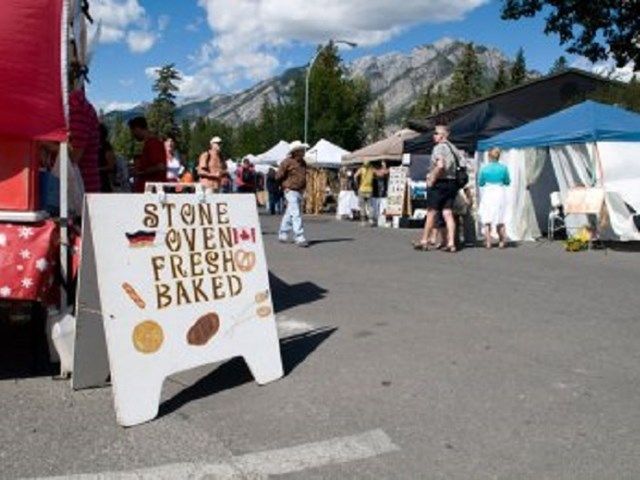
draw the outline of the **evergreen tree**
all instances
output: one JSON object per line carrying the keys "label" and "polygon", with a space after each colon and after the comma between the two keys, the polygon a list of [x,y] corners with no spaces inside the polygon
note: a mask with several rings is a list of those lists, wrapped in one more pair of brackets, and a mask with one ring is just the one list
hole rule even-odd
{"label": "evergreen tree", "polygon": [[415,103],[410,108],[408,114],[408,119],[418,118],[428,116],[432,114],[436,108],[434,101],[434,93],[433,84],[429,84],[418,97]]}
{"label": "evergreen tree", "polygon": [[605,87],[599,89],[588,95],[588,98],[604,103],[615,105],[640,113],[640,83],[634,76],[628,84],[610,84]]}
{"label": "evergreen tree", "polygon": [[482,71],[473,43],[469,43],[465,45],[462,57],[454,69],[452,81],[449,91],[449,101],[451,105],[457,105],[482,96]]}
{"label": "evergreen tree", "polygon": [[511,86],[521,85],[526,79],[526,63],[522,46],[516,54],[516,58],[513,65],[511,69]]}
{"label": "evergreen tree", "polygon": [[549,71],[549,75],[554,74],[560,73],[567,70],[569,68],[567,60],[564,56],[560,56],[554,63]]}
{"label": "evergreen tree", "polygon": [[115,119],[111,128],[111,143],[116,155],[121,156],[129,160],[133,159],[134,155],[140,152],[141,147],[134,139],[127,125],[119,115]]}
{"label": "evergreen tree", "polygon": [[178,72],[175,68],[174,64],[169,64],[161,67],[157,72],[157,77],[152,88],[157,94],[147,113],[147,120],[151,131],[158,136],[163,138],[177,132],[175,120],[175,112],[176,108],[175,99],[175,92],[179,91],[176,84],[181,78]]}
{"label": "evergreen tree", "polygon": [[496,79],[493,85],[492,92],[497,92],[501,91],[505,89],[509,86],[509,79],[507,74],[506,65],[505,61],[501,61],[499,65]]}
{"label": "evergreen tree", "polygon": [[384,137],[384,130],[386,119],[385,107],[382,100],[378,100],[367,118],[367,138],[368,142],[376,142]]}
{"label": "evergreen tree", "polygon": [[[366,137],[366,112],[370,94],[368,83],[362,79],[350,79],[346,78],[336,46],[331,42],[321,49],[311,70],[309,82],[309,105],[308,140],[311,145],[322,137],[349,150],[359,148]],[[294,88],[293,95],[289,104],[285,106],[285,112],[292,107],[304,114],[304,88]],[[291,130],[297,130],[296,125],[290,125]],[[299,125],[304,126],[302,121]]]}

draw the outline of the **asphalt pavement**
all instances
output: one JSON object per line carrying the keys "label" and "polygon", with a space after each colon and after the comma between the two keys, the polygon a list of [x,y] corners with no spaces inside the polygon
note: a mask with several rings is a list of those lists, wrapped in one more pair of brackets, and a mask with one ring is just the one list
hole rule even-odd
{"label": "asphalt pavement", "polygon": [[262,222],[286,377],[266,386],[257,386],[240,358],[174,375],[165,382],[159,418],[127,430],[116,425],[110,388],[73,392],[67,382],[28,374],[0,380],[0,478],[112,478],[453,479],[640,479],[640,253],[609,249],[567,254],[559,242],[530,243],[503,250],[466,249],[456,254],[412,251],[409,243],[418,231],[363,227],[326,216],[305,218],[310,248],[277,243],[277,218],[264,216]]}

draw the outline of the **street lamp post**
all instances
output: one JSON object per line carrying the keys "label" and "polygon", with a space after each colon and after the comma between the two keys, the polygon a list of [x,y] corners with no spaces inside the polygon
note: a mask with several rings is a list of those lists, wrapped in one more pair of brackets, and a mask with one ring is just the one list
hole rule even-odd
{"label": "street lamp post", "polygon": [[[316,60],[325,47],[324,46],[318,50],[307,67],[305,83],[305,99],[304,122],[304,143],[307,143],[308,137],[308,128],[309,106],[309,83],[311,70]],[[335,40],[331,39],[328,44],[336,44],[341,43],[349,46],[353,48],[357,47],[357,43],[345,40]]]}

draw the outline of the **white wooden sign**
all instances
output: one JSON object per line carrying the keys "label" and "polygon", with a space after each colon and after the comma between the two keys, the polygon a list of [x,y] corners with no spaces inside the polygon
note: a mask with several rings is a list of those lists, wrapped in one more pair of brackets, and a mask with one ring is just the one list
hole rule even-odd
{"label": "white wooden sign", "polygon": [[[167,376],[176,372],[238,356],[243,356],[256,381],[263,384],[282,377],[283,373],[265,256],[254,195],[219,195],[169,194],[161,196],[148,194],[87,194],[82,259],[94,258],[99,301],[87,301],[88,295],[82,293],[83,285],[91,285],[91,278],[82,278],[83,272],[92,272],[91,268],[82,269],[79,281],[78,330],[76,367],[90,361],[91,350],[82,346],[100,337],[94,324],[83,324],[83,311],[88,303],[99,305],[108,354],[108,360],[118,424],[129,426],[147,421],[157,416],[162,383]],[[105,381],[99,377],[82,379],[86,384]]]}
{"label": "white wooden sign", "polygon": [[387,194],[387,201],[386,214],[392,216],[400,216],[404,214],[407,190],[407,182],[409,170],[408,167],[391,167],[389,170],[389,178]]}

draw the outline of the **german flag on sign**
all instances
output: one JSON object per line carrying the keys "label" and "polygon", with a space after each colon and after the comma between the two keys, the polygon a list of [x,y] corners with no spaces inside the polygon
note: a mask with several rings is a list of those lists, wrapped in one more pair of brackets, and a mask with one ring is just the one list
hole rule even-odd
{"label": "german flag on sign", "polygon": [[131,233],[125,233],[126,236],[129,242],[129,247],[134,247],[136,248],[150,246],[154,244],[156,235],[156,232],[152,231],[146,231],[141,230]]}

